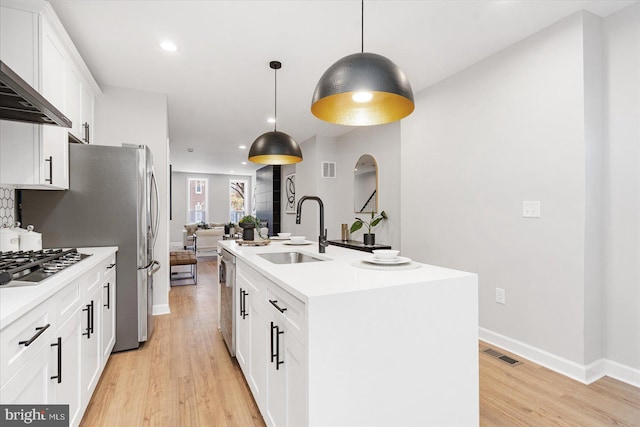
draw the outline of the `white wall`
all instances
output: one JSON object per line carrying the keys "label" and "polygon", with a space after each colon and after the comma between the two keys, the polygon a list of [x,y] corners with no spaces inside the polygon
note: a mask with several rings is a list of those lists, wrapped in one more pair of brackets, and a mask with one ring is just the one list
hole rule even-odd
{"label": "white wall", "polygon": [[167,102],[167,95],[103,86],[103,93],[95,99],[95,121],[94,144],[118,146],[124,143],[145,145],[149,146],[153,154],[154,169],[158,183],[160,204],[159,208],[160,218],[160,226],[155,248],[155,257],[162,266],[154,276],[153,314],[163,314],[169,312],[168,294],[169,290],[169,232],[168,209],[169,156]]}
{"label": "white wall", "polygon": [[[325,225],[330,240],[341,239],[341,223],[352,224],[355,218],[353,198],[354,184],[354,168],[361,155],[369,154],[377,159],[379,170],[378,182],[379,210],[385,210],[389,217],[389,221],[384,221],[375,228],[376,242],[389,244],[396,248],[400,248],[400,123],[393,123],[387,125],[357,128],[339,138],[315,137],[300,143],[304,158],[303,162],[293,165],[287,165],[282,168],[282,178],[291,173],[296,172],[296,200],[305,195],[317,195],[322,199],[325,206]],[[301,225],[295,225],[295,215],[282,213],[282,230],[304,235],[310,240],[317,240],[319,230],[317,202],[309,201],[304,204]],[[323,161],[336,162],[336,179],[321,178],[321,165]],[[286,193],[283,181],[282,196],[282,207],[286,202]],[[356,240],[362,240],[362,231],[357,231],[352,238]]]}
{"label": "white wall", "polygon": [[229,199],[230,195],[229,184],[230,179],[247,181],[247,214],[251,214],[251,204],[254,181],[252,176],[236,175],[210,174],[203,174],[183,172],[173,172],[173,190],[172,194],[173,214],[173,218],[170,222],[170,227],[171,231],[170,238],[171,242],[181,242],[183,226],[188,223],[187,218],[187,210],[188,178],[208,179],[208,190],[207,223],[227,223],[230,221],[229,214]]}
{"label": "white wall", "polygon": [[[402,123],[401,136],[402,224],[402,250],[405,255],[424,262],[479,273],[479,322],[482,327],[580,364],[584,362],[583,308],[584,302],[585,176],[584,107],[582,14],[576,14],[522,41],[419,93],[415,112]],[[522,218],[522,201],[541,200],[541,219]],[[506,305],[495,304],[495,288],[506,289]]]}
{"label": "white wall", "polygon": [[[401,214],[400,191],[400,122],[384,125],[358,128],[338,138],[337,149],[337,183],[340,190],[336,195],[338,199],[338,218],[340,223],[347,223],[350,227],[356,216],[366,219],[368,215],[354,213],[354,168],[359,158],[364,154],[370,154],[375,158],[378,165],[378,207],[380,211],[384,210],[388,214],[389,219],[380,223],[374,230],[376,237],[376,243],[389,244],[396,249],[400,249],[400,234]],[[362,229],[350,237],[354,240],[363,240],[362,234],[366,230]],[[339,223],[336,231],[335,238],[340,238],[340,228]]]}
{"label": "white wall", "polygon": [[604,189],[605,222],[604,276],[605,286],[604,303],[606,315],[605,329],[606,333],[606,356],[609,360],[640,370],[640,76],[640,4],[636,3],[604,19],[605,93],[605,182]]}

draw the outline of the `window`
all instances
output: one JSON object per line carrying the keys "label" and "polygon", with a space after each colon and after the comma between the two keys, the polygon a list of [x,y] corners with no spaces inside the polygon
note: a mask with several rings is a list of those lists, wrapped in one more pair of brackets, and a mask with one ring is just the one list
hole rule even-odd
{"label": "window", "polygon": [[247,181],[230,180],[230,222],[237,224],[242,217],[246,215],[247,206],[246,197]]}
{"label": "window", "polygon": [[208,185],[208,180],[204,179],[188,178],[188,208],[187,217],[189,223],[207,222],[207,217],[208,195],[207,189]]}

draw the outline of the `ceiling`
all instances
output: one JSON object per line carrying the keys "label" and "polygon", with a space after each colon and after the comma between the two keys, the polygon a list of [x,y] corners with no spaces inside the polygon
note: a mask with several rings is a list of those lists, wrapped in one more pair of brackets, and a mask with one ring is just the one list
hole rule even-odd
{"label": "ceiling", "polygon": [[[269,60],[279,60],[283,64],[278,73],[278,130],[288,133],[299,143],[316,135],[337,136],[350,131],[352,127],[333,125],[318,120],[310,113],[310,102],[316,83],[325,70],[338,59],[360,50],[360,1],[265,1],[177,1],[123,0],[103,1],[49,0],[100,87],[113,86],[166,94],[168,98],[170,147],[173,170],[206,173],[250,173],[262,165],[245,164],[248,150],[237,149],[239,145],[249,146],[259,135],[274,128],[266,120],[274,115],[274,72],[269,67]],[[364,3],[364,50],[386,56],[400,66],[410,81],[415,93],[581,9],[604,17],[636,1],[524,0],[478,1],[371,1]],[[171,40],[179,47],[175,53],[164,52],[158,45],[163,40]]]}

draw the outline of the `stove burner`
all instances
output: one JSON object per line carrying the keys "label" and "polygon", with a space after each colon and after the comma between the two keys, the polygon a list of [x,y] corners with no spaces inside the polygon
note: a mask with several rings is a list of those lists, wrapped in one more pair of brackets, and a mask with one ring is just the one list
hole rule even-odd
{"label": "stove burner", "polygon": [[81,254],[75,249],[47,249],[36,251],[24,251],[0,252],[0,286],[4,285],[9,286],[30,284],[33,285],[70,266],[89,256],[88,254]]}

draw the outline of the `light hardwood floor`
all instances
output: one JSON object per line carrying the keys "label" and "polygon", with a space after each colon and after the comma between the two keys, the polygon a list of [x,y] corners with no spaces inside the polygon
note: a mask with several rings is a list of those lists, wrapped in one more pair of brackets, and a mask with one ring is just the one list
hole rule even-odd
{"label": "light hardwood floor", "polygon": [[[155,317],[156,328],[151,339],[139,350],[112,354],[82,421],[82,427],[155,426],[159,427],[190,426],[224,427],[231,426],[265,426],[235,359],[230,358],[217,327],[217,266],[215,258],[199,258],[198,286],[174,286],[170,293],[171,314]],[[564,426],[581,427],[626,426],[640,427],[640,390],[607,377],[587,386],[513,355],[525,363],[512,366],[480,352],[480,426]],[[479,351],[489,347],[486,343],[479,342]],[[496,347],[491,347],[506,354],[511,355]]]}

